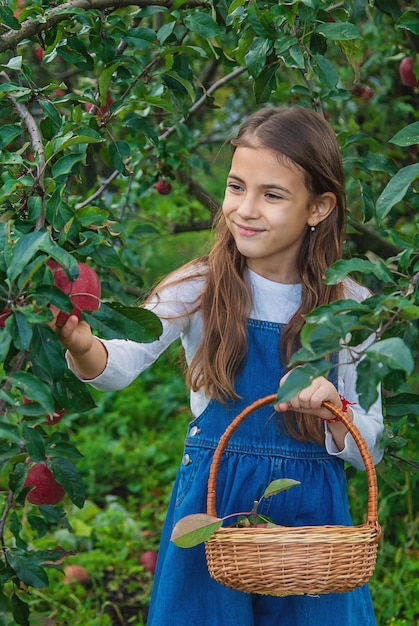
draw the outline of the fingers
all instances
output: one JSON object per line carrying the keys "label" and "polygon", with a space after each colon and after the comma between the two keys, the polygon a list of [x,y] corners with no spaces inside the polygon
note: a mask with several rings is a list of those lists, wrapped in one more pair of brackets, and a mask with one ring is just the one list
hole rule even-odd
{"label": "fingers", "polygon": [[[337,390],[332,383],[323,377],[314,378],[310,385],[303,389],[287,402],[281,402],[275,405],[275,409],[281,412],[290,411],[294,411],[302,413],[314,414],[326,419],[330,418],[330,412],[322,406],[324,400],[329,400],[340,407],[340,400]],[[288,373],[280,380],[280,386],[284,383],[289,373]]]}

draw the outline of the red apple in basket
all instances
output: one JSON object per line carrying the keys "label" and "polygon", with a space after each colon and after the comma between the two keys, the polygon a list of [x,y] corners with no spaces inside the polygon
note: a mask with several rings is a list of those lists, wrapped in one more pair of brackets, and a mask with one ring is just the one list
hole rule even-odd
{"label": "red apple in basket", "polygon": [[[51,269],[54,277],[54,282],[57,287],[69,296],[74,308],[72,314],[77,316],[81,321],[82,317],[82,311],[94,311],[99,309],[100,303],[101,287],[99,278],[94,269],[82,262],[78,262],[79,272],[78,276],[73,282],[69,279],[64,270],[55,260],[50,259],[47,263]],[[59,328],[64,325],[70,315],[61,311],[57,318],[56,324]]]}

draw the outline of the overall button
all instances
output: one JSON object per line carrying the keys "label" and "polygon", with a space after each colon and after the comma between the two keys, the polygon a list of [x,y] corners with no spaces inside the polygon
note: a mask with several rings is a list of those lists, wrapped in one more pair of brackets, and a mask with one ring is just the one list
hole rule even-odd
{"label": "overall button", "polygon": [[189,436],[193,437],[200,433],[201,431],[202,430],[198,427],[196,426],[192,426],[189,432]]}
{"label": "overall button", "polygon": [[184,455],[182,459],[182,465],[186,466],[192,463],[192,460],[189,454],[188,453],[184,454]]}

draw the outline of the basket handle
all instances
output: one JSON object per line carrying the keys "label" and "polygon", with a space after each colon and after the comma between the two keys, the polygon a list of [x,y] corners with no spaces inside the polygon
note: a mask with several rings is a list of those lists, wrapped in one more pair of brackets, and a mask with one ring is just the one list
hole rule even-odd
{"label": "basket handle", "polygon": [[[348,418],[344,412],[332,403],[325,400],[322,404],[326,408],[345,425],[357,445],[365,466],[367,476],[368,488],[368,498],[367,523],[378,527],[378,496],[377,481],[373,458],[359,430]],[[256,410],[269,404],[273,404],[277,399],[277,394],[271,394],[255,401],[244,409],[241,413],[236,416],[226,429],[221,437],[215,450],[211,465],[208,479],[207,510],[208,514],[217,517],[216,508],[216,485],[221,458],[232,435],[246,418]]]}

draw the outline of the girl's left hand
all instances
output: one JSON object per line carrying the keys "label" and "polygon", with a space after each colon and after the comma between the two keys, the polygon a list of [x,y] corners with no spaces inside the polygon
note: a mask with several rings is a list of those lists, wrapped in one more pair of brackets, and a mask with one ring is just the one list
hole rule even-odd
{"label": "girl's left hand", "polygon": [[[339,409],[343,406],[338,391],[332,383],[324,377],[319,377],[314,379],[309,386],[302,390],[288,402],[283,402],[276,404],[274,408],[279,411],[293,410],[300,413],[312,414],[326,420],[334,419],[334,415],[329,410],[322,406],[322,402],[327,400],[335,404]],[[281,387],[291,372],[284,375],[280,381]]]}

